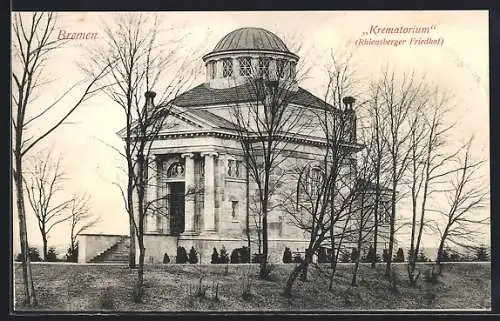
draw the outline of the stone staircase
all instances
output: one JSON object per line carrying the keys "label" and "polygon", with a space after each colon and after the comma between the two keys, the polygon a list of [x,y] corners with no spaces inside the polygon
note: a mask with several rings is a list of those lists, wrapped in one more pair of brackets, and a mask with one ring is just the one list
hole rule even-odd
{"label": "stone staircase", "polygon": [[129,245],[129,237],[124,237],[112,246],[97,256],[90,260],[91,263],[128,263]]}

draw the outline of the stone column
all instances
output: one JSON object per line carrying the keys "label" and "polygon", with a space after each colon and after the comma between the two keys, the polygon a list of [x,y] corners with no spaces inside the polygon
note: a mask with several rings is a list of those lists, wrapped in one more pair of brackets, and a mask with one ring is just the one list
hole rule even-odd
{"label": "stone column", "polygon": [[195,185],[194,162],[194,154],[190,153],[185,153],[180,156],[185,159],[185,174],[184,172],[185,180],[185,220],[185,227],[184,234],[194,234],[195,202],[194,192],[196,187]]}
{"label": "stone column", "polygon": [[205,157],[204,166],[204,230],[208,232],[215,232],[215,174],[215,157],[219,155],[215,152],[206,152],[201,154],[201,155]]}

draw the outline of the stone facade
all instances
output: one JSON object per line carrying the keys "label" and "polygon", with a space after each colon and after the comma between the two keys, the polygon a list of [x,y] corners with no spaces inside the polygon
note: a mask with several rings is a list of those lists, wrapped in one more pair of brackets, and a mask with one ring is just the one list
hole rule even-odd
{"label": "stone facade", "polygon": [[[242,73],[239,64],[242,57],[250,59],[252,72],[276,74],[289,89],[295,92],[294,100],[290,102],[290,112],[305,111],[301,121],[309,126],[302,126],[301,133],[293,133],[297,139],[285,149],[283,162],[273,175],[281,175],[283,171],[320,161],[325,149],[320,125],[311,121],[324,108],[334,108],[298,86],[295,81],[295,66],[299,57],[289,51],[281,40],[270,32],[256,28],[243,28],[229,34],[217,45],[215,50],[203,57],[207,67],[207,79],[205,83],[179,96],[172,102],[173,106],[164,126],[152,144],[147,193],[148,200],[156,199],[146,216],[146,232],[144,236],[147,263],[161,263],[166,252],[173,261],[178,246],[182,246],[188,251],[192,246],[198,251],[202,263],[210,263],[212,248],[225,248],[229,255],[235,249],[248,245],[247,224],[250,228],[251,254],[258,252],[258,235],[256,226],[258,201],[258,189],[247,170],[238,137],[231,122],[230,108],[247,108],[252,97],[245,98],[238,95],[238,86],[244,85],[247,79]],[[308,244],[308,234],[292,224],[287,216],[276,204],[280,196],[274,196],[270,204],[273,208],[268,215],[268,232],[270,260],[280,263],[285,247],[302,253]],[[352,110],[348,121],[353,123],[353,136],[349,139],[354,158],[356,146],[355,128],[355,115]],[[261,62],[264,58],[269,60],[269,70],[264,70]],[[285,174],[283,188],[289,188],[293,182],[288,182]],[[283,73],[277,72],[280,63],[284,69]],[[266,38],[266,42],[257,41],[260,37]]]}

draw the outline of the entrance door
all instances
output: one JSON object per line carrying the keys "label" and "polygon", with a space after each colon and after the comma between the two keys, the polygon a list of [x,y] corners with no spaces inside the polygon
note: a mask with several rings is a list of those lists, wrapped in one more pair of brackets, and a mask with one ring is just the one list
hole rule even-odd
{"label": "entrance door", "polygon": [[178,235],[184,231],[184,222],[185,188],[185,184],[181,182],[182,183],[170,183],[170,200],[169,204],[170,220],[170,232],[174,235]]}

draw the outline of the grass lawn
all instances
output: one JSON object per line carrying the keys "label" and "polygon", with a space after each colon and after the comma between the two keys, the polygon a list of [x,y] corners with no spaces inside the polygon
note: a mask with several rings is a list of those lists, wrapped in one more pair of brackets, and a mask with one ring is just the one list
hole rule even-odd
{"label": "grass lawn", "polygon": [[[340,264],[335,279],[333,292],[327,292],[328,282],[327,267],[311,267],[308,282],[296,281],[292,298],[286,298],[281,295],[285,281],[294,264],[275,264],[271,281],[258,280],[258,265],[228,265],[227,275],[225,269],[226,265],[146,265],[144,303],[134,303],[132,296],[136,270],[130,270],[126,266],[104,265],[32,264],[34,280],[39,305],[35,310],[68,311],[250,311],[290,311],[313,310],[335,311],[342,310],[413,309],[491,309],[491,267],[489,263],[479,264],[447,264],[436,284],[424,281],[423,275],[430,267],[421,264],[422,276],[415,288],[408,285],[405,263],[394,265],[397,276],[397,289],[390,289],[389,283],[384,277],[384,265],[380,264],[375,270],[366,265],[361,265],[358,277],[358,286],[350,287],[352,264]],[[15,264],[15,302],[22,302],[22,269],[20,264]],[[200,275],[203,275],[202,285],[206,290],[205,296],[197,296],[196,291],[200,282]],[[16,304],[15,311],[28,310],[20,304]],[[246,287],[250,283],[250,295],[242,295]],[[218,283],[218,299],[214,298]]]}

